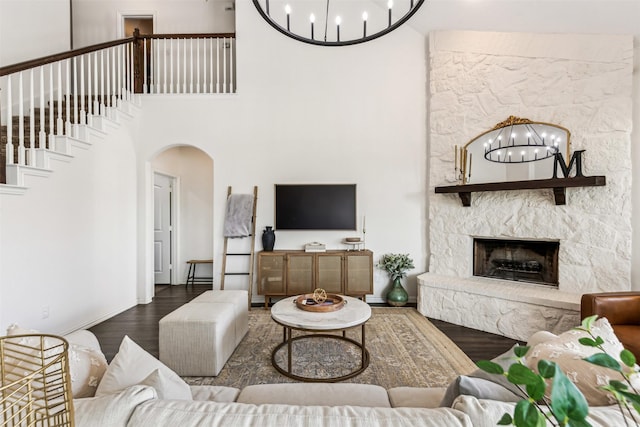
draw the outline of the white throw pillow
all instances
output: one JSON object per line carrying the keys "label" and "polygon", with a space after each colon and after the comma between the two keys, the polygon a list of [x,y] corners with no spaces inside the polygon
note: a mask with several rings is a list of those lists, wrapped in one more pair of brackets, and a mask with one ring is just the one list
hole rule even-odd
{"label": "white throw pillow", "polygon": [[[99,351],[95,349],[77,344],[70,344],[68,352],[69,367],[71,379],[72,392],[73,398],[81,398],[94,396],[98,385],[107,368],[107,362],[105,356]],[[40,334],[40,332],[30,329],[23,328],[13,323],[7,330],[7,335],[11,336],[15,335]]]}
{"label": "white throw pillow", "polygon": [[74,399],[75,427],[94,427],[125,426],[128,422],[137,406],[142,403],[157,398],[154,388],[138,385],[126,389],[118,393],[90,398]]}
{"label": "white throw pillow", "polygon": [[139,384],[153,387],[156,391],[159,399],[166,400],[193,400],[191,390],[188,384],[178,377],[179,382],[173,377],[167,376],[163,371],[156,369]]}
{"label": "white throw pillow", "polygon": [[[599,349],[582,345],[577,341],[581,338],[589,336],[586,332],[571,330],[559,335],[555,338],[542,342],[531,349],[527,355],[526,360],[528,366],[537,372],[537,365],[540,360],[555,362],[566,375],[578,388],[584,395],[590,406],[604,406],[611,405],[616,402],[613,396],[609,393],[600,389],[602,385],[607,385],[610,379],[623,380],[622,376],[616,371],[589,363],[581,359],[596,353],[601,353]],[[603,347],[608,354],[620,362],[619,354],[624,348],[616,336],[607,318],[600,318],[592,325],[592,332],[596,337],[600,336],[604,341]],[[637,373],[632,375],[632,382],[637,390],[640,385],[640,377]],[[638,372],[637,364],[634,372]]]}
{"label": "white throw pillow", "polygon": [[143,349],[126,335],[120,345],[119,350],[109,365],[96,391],[96,396],[118,392],[130,386],[141,383],[152,373],[156,370],[160,370],[164,376],[174,383],[183,383],[188,386],[178,375],[165,365]]}

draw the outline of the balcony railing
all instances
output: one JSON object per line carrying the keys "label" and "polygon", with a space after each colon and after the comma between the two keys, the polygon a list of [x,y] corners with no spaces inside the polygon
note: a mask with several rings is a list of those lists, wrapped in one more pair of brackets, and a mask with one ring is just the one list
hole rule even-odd
{"label": "balcony railing", "polygon": [[111,117],[114,109],[137,94],[206,94],[235,93],[235,34],[166,34],[142,35],[136,30],[133,37],[52,55],[0,68],[0,183],[6,183],[6,165],[42,167],[38,162],[38,150],[56,150],[56,137],[78,138],[84,125],[91,126],[97,117]]}

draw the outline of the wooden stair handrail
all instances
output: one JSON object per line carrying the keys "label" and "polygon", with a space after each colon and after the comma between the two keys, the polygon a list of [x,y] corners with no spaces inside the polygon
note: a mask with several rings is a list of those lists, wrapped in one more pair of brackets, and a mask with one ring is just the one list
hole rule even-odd
{"label": "wooden stair handrail", "polygon": [[235,33],[187,33],[183,34],[155,34],[145,35],[139,34],[132,37],[97,44],[85,47],[46,56],[2,67],[0,67],[0,77],[55,62],[112,47],[124,44],[131,42],[135,42],[139,39],[145,39],[149,38],[156,39],[198,38],[213,38],[220,37],[231,38],[235,37]]}

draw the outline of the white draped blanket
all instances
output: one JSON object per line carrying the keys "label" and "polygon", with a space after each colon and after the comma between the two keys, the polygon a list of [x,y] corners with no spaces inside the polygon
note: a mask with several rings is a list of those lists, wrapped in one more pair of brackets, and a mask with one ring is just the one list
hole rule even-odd
{"label": "white draped blanket", "polygon": [[248,194],[232,194],[228,196],[224,226],[224,237],[236,238],[245,237],[250,235],[254,199],[252,195]]}

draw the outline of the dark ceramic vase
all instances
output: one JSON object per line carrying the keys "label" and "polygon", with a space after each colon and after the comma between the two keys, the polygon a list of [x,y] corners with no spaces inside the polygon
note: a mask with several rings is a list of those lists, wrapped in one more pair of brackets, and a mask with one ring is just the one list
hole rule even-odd
{"label": "dark ceramic vase", "polygon": [[403,287],[400,278],[394,279],[392,288],[387,294],[387,303],[392,306],[401,307],[407,304],[408,300],[408,295],[407,291]]}
{"label": "dark ceramic vase", "polygon": [[274,246],[275,242],[275,233],[271,226],[266,226],[265,230],[263,230],[262,239],[263,250],[266,251],[273,251]]}

